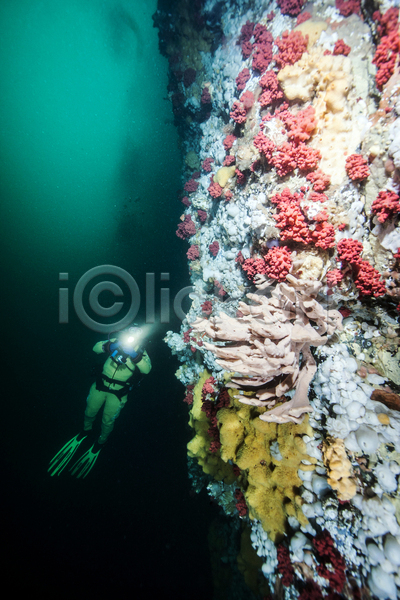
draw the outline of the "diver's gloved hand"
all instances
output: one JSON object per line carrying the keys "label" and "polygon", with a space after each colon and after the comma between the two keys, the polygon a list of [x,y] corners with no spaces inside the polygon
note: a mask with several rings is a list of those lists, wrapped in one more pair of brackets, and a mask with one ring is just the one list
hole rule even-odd
{"label": "diver's gloved hand", "polygon": [[75,476],[78,478],[85,478],[93,467],[104,444],[99,444],[97,440],[92,446],[70,469],[71,475]]}
{"label": "diver's gloved hand", "polygon": [[89,434],[91,434],[91,431],[82,431],[66,443],[56,455],[52,459],[49,464],[48,471],[51,476],[59,475],[68,464],[70,462],[80,445]]}

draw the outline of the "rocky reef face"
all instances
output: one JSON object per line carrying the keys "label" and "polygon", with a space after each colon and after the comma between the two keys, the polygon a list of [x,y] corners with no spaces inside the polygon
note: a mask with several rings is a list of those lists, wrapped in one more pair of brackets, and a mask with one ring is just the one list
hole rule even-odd
{"label": "rocky reef face", "polygon": [[296,598],[397,598],[400,590],[400,509],[398,486],[400,467],[400,362],[399,339],[400,184],[399,11],[395,2],[277,0],[272,2],[207,1],[175,2],[169,11],[160,1],[154,20],[159,30],[160,48],[170,64],[169,95],[181,140],[184,158],[182,189],[183,213],[176,232],[188,245],[188,263],[193,287],[192,304],[179,333],[169,332],[165,340],[182,363],[176,375],[185,387],[194,438],[188,444],[191,475],[196,492],[204,485],[231,518],[232,530],[243,530],[238,566],[253,597]]}

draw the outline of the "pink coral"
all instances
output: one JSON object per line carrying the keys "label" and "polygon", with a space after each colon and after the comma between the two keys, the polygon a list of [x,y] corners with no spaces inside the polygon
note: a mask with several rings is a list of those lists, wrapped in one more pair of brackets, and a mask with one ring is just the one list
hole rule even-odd
{"label": "pink coral", "polygon": [[294,570],[290,560],[290,554],[288,548],[280,544],[277,546],[278,571],[282,576],[282,582],[283,586],[287,587],[291,585],[293,581],[294,575]]}
{"label": "pink coral", "polygon": [[250,72],[248,68],[244,68],[238,75],[236,78],[236,86],[238,90],[238,91],[242,91],[245,87],[247,82],[250,78]]}
{"label": "pink coral", "polygon": [[199,185],[199,183],[192,178],[193,179],[188,180],[184,185],[184,190],[189,193],[194,192],[196,191]]}
{"label": "pink coral", "polygon": [[292,262],[291,253],[286,247],[272,247],[264,257],[265,267],[265,274],[271,278],[280,281],[284,281],[290,270]]}
{"label": "pink coral", "polygon": [[188,251],[187,252],[187,258],[190,260],[196,260],[200,255],[199,250],[199,246],[197,245],[191,245]]}
{"label": "pink coral", "polygon": [[303,142],[297,147],[296,159],[297,165],[300,170],[305,171],[315,170],[321,157],[319,150],[306,146]]}
{"label": "pink coral", "polygon": [[338,241],[337,247],[338,257],[340,261],[344,261],[350,264],[358,264],[361,260],[360,254],[363,250],[363,244],[355,239],[350,238],[346,238]]}
{"label": "pink coral", "polygon": [[333,269],[326,272],[326,279],[328,287],[333,287],[335,286],[342,281],[343,277],[343,275],[339,269]]}
{"label": "pink coral", "polygon": [[217,255],[219,251],[219,245],[218,241],[213,241],[209,246],[209,250],[210,252],[214,257],[217,256]]}
{"label": "pink coral", "polygon": [[263,76],[260,80],[260,84],[263,90],[261,94],[258,99],[259,102],[262,107],[265,107],[269,105],[274,101],[283,98],[283,92],[280,87],[279,81],[275,72],[269,69]]}
{"label": "pink coral", "polygon": [[280,212],[272,217],[276,220],[276,225],[281,231],[280,236],[281,240],[298,242],[308,244],[310,239],[310,233],[304,216],[301,210],[300,205],[301,195],[297,193],[293,193],[286,187],[282,192],[275,195],[270,199],[272,203],[276,204]]}
{"label": "pink coral", "polygon": [[315,192],[322,192],[326,190],[330,183],[330,177],[324,173],[323,173],[321,169],[311,172],[305,178],[313,184],[313,188]]}
{"label": "pink coral", "polygon": [[254,40],[253,49],[256,48],[253,55],[252,64],[252,68],[262,73],[267,69],[272,59],[272,54],[273,38],[271,34],[264,25],[258,23],[255,27],[253,32]]}
{"label": "pink coral", "polygon": [[268,138],[265,135],[261,130],[255,137],[253,141],[254,146],[258,149],[260,153],[264,154],[268,162],[270,162],[275,148],[275,144]]}
{"label": "pink coral", "polygon": [[236,160],[234,155],[227,155],[224,160],[223,162],[223,166],[230,166],[235,163],[235,159]]}
{"label": "pink coral", "polygon": [[279,69],[281,69],[287,65],[291,65],[298,61],[307,48],[308,40],[308,35],[303,36],[300,31],[291,31],[289,34],[287,30],[282,34],[282,38],[276,38],[275,43],[279,47],[279,52],[275,56],[275,61]]}
{"label": "pink coral", "polygon": [[250,91],[246,91],[241,95],[240,100],[247,111],[253,106],[254,102],[254,94]]}
{"label": "pink coral", "polygon": [[230,116],[235,122],[239,124],[243,124],[246,120],[247,116],[247,111],[245,107],[238,101],[235,101],[232,106],[230,113]]}
{"label": "pink coral", "polygon": [[249,280],[253,280],[257,274],[266,274],[266,265],[264,259],[260,258],[250,258],[240,261],[239,257],[235,260],[237,260],[246,274]]}
{"label": "pink coral", "polygon": [[233,144],[236,140],[238,138],[232,134],[228,135],[227,135],[223,141],[223,145],[226,151],[227,151],[232,148]]}
{"label": "pink coral", "polygon": [[297,26],[308,20],[312,18],[312,16],[310,12],[306,11],[297,16],[296,25]]}
{"label": "pink coral", "polygon": [[359,13],[360,9],[360,0],[335,0],[335,4],[339,12],[342,16],[347,17],[353,14]]}
{"label": "pink coral", "polygon": [[378,32],[381,37],[381,41],[377,48],[373,61],[377,68],[376,79],[377,88],[381,90],[393,74],[396,62],[396,57],[400,50],[400,39],[398,31],[398,8],[392,7],[381,16],[378,10],[374,13],[374,17],[379,21]]}
{"label": "pink coral", "polygon": [[236,499],[236,503],[235,505],[238,511],[239,515],[240,516],[244,516],[247,514],[248,510],[246,502],[242,491],[238,488],[237,488],[234,493],[235,499]]}
{"label": "pink coral", "polygon": [[321,247],[319,248],[326,249],[331,248],[335,246],[335,231],[333,225],[329,223],[324,219],[323,221],[317,223],[314,230],[310,231],[310,241],[314,242],[316,247]]}
{"label": "pink coral", "polygon": [[360,181],[368,177],[370,173],[368,166],[368,162],[362,155],[358,154],[351,154],[346,159],[345,168],[350,179],[354,181]]}
{"label": "pink coral", "polygon": [[206,86],[205,86],[202,91],[201,98],[201,100],[200,98],[202,104],[211,104],[212,100],[209,90],[210,89]]}
{"label": "pink coral", "polygon": [[212,302],[210,301],[205,301],[201,306],[201,307],[203,314],[210,315],[212,312]]}
{"label": "pink coral", "polygon": [[277,172],[280,177],[284,177],[295,169],[297,165],[297,151],[294,145],[287,142],[285,142],[277,147],[276,152],[272,158],[270,162],[276,168]]}
{"label": "pink coral", "polygon": [[288,137],[297,144],[298,144],[307,140],[311,137],[311,133],[315,128],[317,123],[315,115],[315,111],[314,107],[310,105],[305,109],[299,111],[295,114],[285,111],[280,118],[284,123],[288,131]]}
{"label": "pink coral", "polygon": [[202,224],[206,221],[207,217],[207,212],[201,209],[198,209],[197,212],[200,223],[202,223]]}
{"label": "pink coral", "polygon": [[212,164],[214,161],[215,160],[211,157],[208,157],[203,161],[202,165],[202,169],[206,172],[211,172],[212,170]]}
{"label": "pink coral", "polygon": [[372,295],[376,297],[386,294],[386,287],[384,282],[381,278],[380,274],[368,261],[362,260],[354,266],[355,273],[354,282],[356,286],[360,291],[360,296]]}
{"label": "pink coral", "polygon": [[351,49],[352,48],[344,43],[343,39],[340,39],[335,42],[334,50],[333,51],[333,55],[342,55],[346,56],[350,53]]}
{"label": "pink coral", "polygon": [[400,207],[399,196],[395,192],[387,190],[379,192],[377,198],[373,202],[371,208],[371,212],[377,215],[379,222],[383,223],[388,219],[392,218],[398,213],[400,213]]}
{"label": "pink coral", "polygon": [[298,16],[301,11],[306,0],[277,0],[277,3],[280,8],[283,15]]}
{"label": "pink coral", "polygon": [[186,388],[186,393],[185,397],[183,401],[189,405],[192,405],[193,403],[193,394],[194,384],[188,384]]}
{"label": "pink coral", "polygon": [[177,236],[182,239],[186,239],[192,236],[196,233],[196,227],[190,215],[186,214],[184,218],[184,221],[179,224],[176,233]]}
{"label": "pink coral", "polygon": [[211,182],[208,188],[208,190],[210,194],[213,198],[217,198],[221,196],[223,191],[223,189],[219,184],[219,183],[214,181],[212,176],[211,181]]}

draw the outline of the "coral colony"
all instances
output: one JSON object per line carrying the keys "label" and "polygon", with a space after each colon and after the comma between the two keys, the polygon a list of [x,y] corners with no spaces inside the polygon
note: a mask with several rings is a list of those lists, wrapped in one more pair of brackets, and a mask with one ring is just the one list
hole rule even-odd
{"label": "coral colony", "polygon": [[182,189],[183,215],[175,233],[189,244],[187,255],[193,288],[191,307],[179,333],[168,332],[166,342],[182,364],[176,374],[184,386],[193,436],[188,445],[190,472],[196,492],[205,478],[208,492],[231,518],[232,527],[243,532],[237,564],[253,598],[349,599],[400,597],[400,347],[400,129],[399,0],[330,0],[224,1],[209,0],[178,3],[177,13],[158,10],[153,19],[159,29],[160,47],[170,62],[169,94],[185,154]]}

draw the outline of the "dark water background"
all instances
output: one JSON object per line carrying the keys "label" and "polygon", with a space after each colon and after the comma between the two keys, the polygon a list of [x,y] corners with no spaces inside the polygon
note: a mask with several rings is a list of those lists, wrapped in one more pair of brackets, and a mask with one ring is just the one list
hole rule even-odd
{"label": "dark water background", "polygon": [[[155,272],[156,299],[161,286],[171,288],[171,296],[188,283],[185,246],[174,234],[182,208],[178,199],[181,159],[169,101],[165,101],[168,63],[158,54],[157,35],[150,18],[156,7],[154,0],[0,0],[0,84],[1,304],[2,326],[1,519],[3,590],[10,585],[13,595],[30,594],[44,598],[158,598],[206,598],[212,595],[210,559],[207,544],[207,529],[214,512],[205,495],[191,498],[186,466],[187,408],[182,402],[184,387],[173,377],[178,365],[162,339],[167,329],[179,330],[178,318],[152,329],[148,350],[154,366],[124,410],[92,473],[84,480],[75,480],[66,473],[52,479],[47,473],[48,461],[68,439],[81,429],[86,396],[93,378],[91,371],[96,359],[91,349],[104,336],[84,326],[75,315],[70,301],[76,281],[90,268],[108,263],[124,268],[135,278],[143,295],[138,318],[144,318],[145,272]],[[58,324],[58,289],[62,284],[70,290],[69,324]],[[170,273],[170,283],[160,283],[160,272]],[[69,281],[59,283],[59,272],[69,273]]]}

